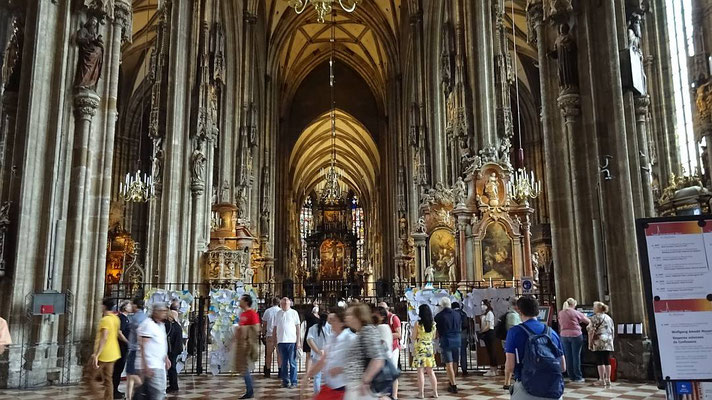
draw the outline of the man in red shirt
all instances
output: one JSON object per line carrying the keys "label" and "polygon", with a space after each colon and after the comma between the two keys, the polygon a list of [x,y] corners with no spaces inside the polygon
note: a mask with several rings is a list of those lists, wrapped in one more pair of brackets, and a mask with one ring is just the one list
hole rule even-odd
{"label": "man in red shirt", "polygon": [[254,397],[253,381],[251,375],[253,369],[259,355],[259,337],[261,328],[259,314],[252,308],[253,302],[253,298],[248,294],[241,296],[239,305],[242,310],[240,316],[236,334],[237,346],[237,359],[236,364],[238,372],[243,373],[246,386],[246,393],[239,399],[249,399]]}
{"label": "man in red shirt", "polygon": [[[390,355],[390,359],[394,366],[398,367],[400,351],[401,327],[401,321],[397,315],[388,311],[387,318],[387,324],[389,325],[393,338],[393,342]],[[391,399],[398,399],[398,389],[399,385],[398,380],[394,380]],[[381,302],[379,306],[389,310],[388,304],[385,302]]]}

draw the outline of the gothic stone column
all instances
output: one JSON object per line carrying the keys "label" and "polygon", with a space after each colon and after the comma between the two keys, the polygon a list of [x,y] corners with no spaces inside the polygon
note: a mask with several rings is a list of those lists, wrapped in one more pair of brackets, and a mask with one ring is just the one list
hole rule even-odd
{"label": "gothic stone column", "polygon": [[[88,179],[90,158],[90,136],[93,128],[92,123],[100,104],[100,98],[92,89],[77,89],[74,96],[74,110],[75,122],[73,154],[69,185],[70,189],[67,214],[67,234],[65,242],[65,279],[74,296],[81,299],[94,299],[97,294],[94,293],[98,273],[102,285],[104,267],[82,262],[83,257],[82,250],[86,248],[86,234],[89,223],[88,207],[91,185]],[[91,332],[92,318],[86,318],[96,314],[96,303],[91,301],[80,301],[75,303],[73,328],[75,337],[89,337]]]}
{"label": "gothic stone column", "polygon": [[459,265],[459,279],[461,282],[465,282],[474,280],[474,267],[469,269],[468,261],[468,252],[471,251],[471,247],[467,245],[467,229],[471,222],[471,217],[472,213],[464,205],[458,205],[453,212],[456,219],[457,227],[457,246],[459,250],[457,261]]}
{"label": "gothic stone column", "polygon": [[551,218],[553,264],[555,271],[557,297],[568,297],[577,292],[576,280],[570,279],[570,269],[577,264],[575,233],[575,223],[573,219],[570,177],[565,139],[555,137],[560,130],[560,115],[551,111],[556,105],[559,90],[554,65],[548,53],[553,44],[549,33],[544,24],[544,6],[540,0],[530,0],[527,6],[527,19],[538,50],[539,72],[542,102],[541,107],[542,135],[544,142],[544,154],[547,161],[546,176],[546,188]]}
{"label": "gothic stone column", "polygon": [[643,96],[636,96],[634,100],[635,104],[636,126],[637,138],[639,149],[640,178],[642,183],[642,191],[644,203],[643,209],[645,217],[650,217],[655,215],[655,202],[652,191],[651,182],[652,181],[650,160],[649,156],[648,121],[648,113],[650,102],[650,96],[645,95]]}
{"label": "gothic stone column", "polygon": [[423,232],[413,232],[412,235],[416,249],[416,271],[417,269],[416,281],[419,283],[424,283],[424,271],[427,265],[426,256],[426,248],[427,234]]}
{"label": "gothic stone column", "polygon": [[[592,39],[590,69],[599,72],[591,78],[594,106],[594,115],[599,122],[596,127],[599,143],[600,157],[608,156],[606,175],[600,178],[603,224],[604,251],[606,257],[608,285],[610,295],[611,315],[616,323],[645,323],[646,319],[642,291],[642,281],[638,262],[634,204],[631,182],[628,138],[632,133],[627,131],[626,119],[619,53],[619,33],[626,30],[625,22],[617,17],[623,4],[610,0],[604,0],[599,7],[587,3],[582,13],[590,28],[588,33]],[[619,369],[623,377],[643,379],[647,373],[640,362],[646,356],[641,339],[630,337],[619,337],[617,342]],[[634,348],[639,351],[625,351]]]}

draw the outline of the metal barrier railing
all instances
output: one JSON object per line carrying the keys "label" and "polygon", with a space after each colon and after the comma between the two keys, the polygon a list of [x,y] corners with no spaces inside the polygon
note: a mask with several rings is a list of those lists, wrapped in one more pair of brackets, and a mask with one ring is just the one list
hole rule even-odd
{"label": "metal barrier railing", "polygon": [[[190,316],[191,322],[196,328],[191,329],[187,343],[189,356],[186,360],[182,374],[202,374],[208,372],[210,344],[210,326],[207,315],[210,304],[209,292],[211,288],[235,288],[238,283],[231,282],[209,284],[200,283],[111,284],[106,286],[106,296],[118,301],[144,295],[152,288],[159,288],[167,290],[187,290],[194,294],[194,302]],[[310,286],[304,283],[288,281],[280,284],[253,284],[258,296],[258,310],[260,315],[270,306],[272,297],[288,294],[299,294],[299,296],[290,296],[293,300],[295,307],[303,317],[310,309],[314,301],[318,301],[324,310],[334,306],[342,299],[348,299],[348,289],[352,287],[348,282],[330,282],[325,286]],[[404,297],[404,288],[397,285],[377,288],[375,296],[358,296],[359,301],[367,303],[376,304],[381,301],[387,301],[393,311],[402,319],[402,330],[404,337],[410,338],[410,326],[407,315],[407,302]],[[434,288],[454,289],[458,288],[465,293],[473,289],[483,289],[491,287],[505,288],[513,286],[518,293],[519,282],[515,280],[499,280],[497,281],[447,282],[427,283]],[[466,354],[468,369],[477,368],[477,355],[474,331],[474,323],[467,335],[469,339]],[[408,347],[401,349],[400,365],[403,371],[415,371],[411,364],[412,354]],[[265,344],[260,347],[259,359],[255,366],[255,373],[263,371],[265,363]],[[303,353],[298,360],[299,372],[305,372],[306,359]],[[551,301],[553,294],[539,293],[543,303]],[[272,372],[277,372],[277,352],[275,351],[271,368]],[[411,282],[410,287],[424,287],[425,283]],[[326,294],[317,290],[325,287],[330,290]],[[444,369],[441,364],[435,369]]]}

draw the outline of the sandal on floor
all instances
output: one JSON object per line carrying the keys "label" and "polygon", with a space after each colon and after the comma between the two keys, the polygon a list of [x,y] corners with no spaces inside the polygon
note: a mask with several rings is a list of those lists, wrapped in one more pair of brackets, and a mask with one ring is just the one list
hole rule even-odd
{"label": "sandal on floor", "polygon": [[598,380],[594,382],[593,381],[592,386],[594,386],[602,387],[606,386],[605,382],[601,380]]}

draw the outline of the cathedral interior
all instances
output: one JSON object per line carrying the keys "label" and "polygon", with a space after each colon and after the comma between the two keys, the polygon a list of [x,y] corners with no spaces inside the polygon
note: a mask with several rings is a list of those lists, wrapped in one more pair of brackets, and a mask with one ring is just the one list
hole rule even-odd
{"label": "cathedral interior", "polygon": [[[291,297],[380,297],[429,282],[443,287],[508,286],[528,277],[547,290],[553,304],[572,296],[584,305],[605,299],[615,321],[647,324],[636,240],[636,218],[710,213],[708,136],[712,134],[712,2],[708,0],[169,0],[1,0],[0,5],[0,95],[0,310],[17,342],[0,360],[0,388],[60,381],[67,370],[81,369],[99,317],[99,301],[109,292],[165,285],[222,285],[243,281],[276,295],[289,283]],[[649,354],[650,341],[637,337],[620,339],[619,373],[639,378],[639,354]],[[28,310],[32,294],[63,294],[67,312],[60,317],[33,317]]]}

